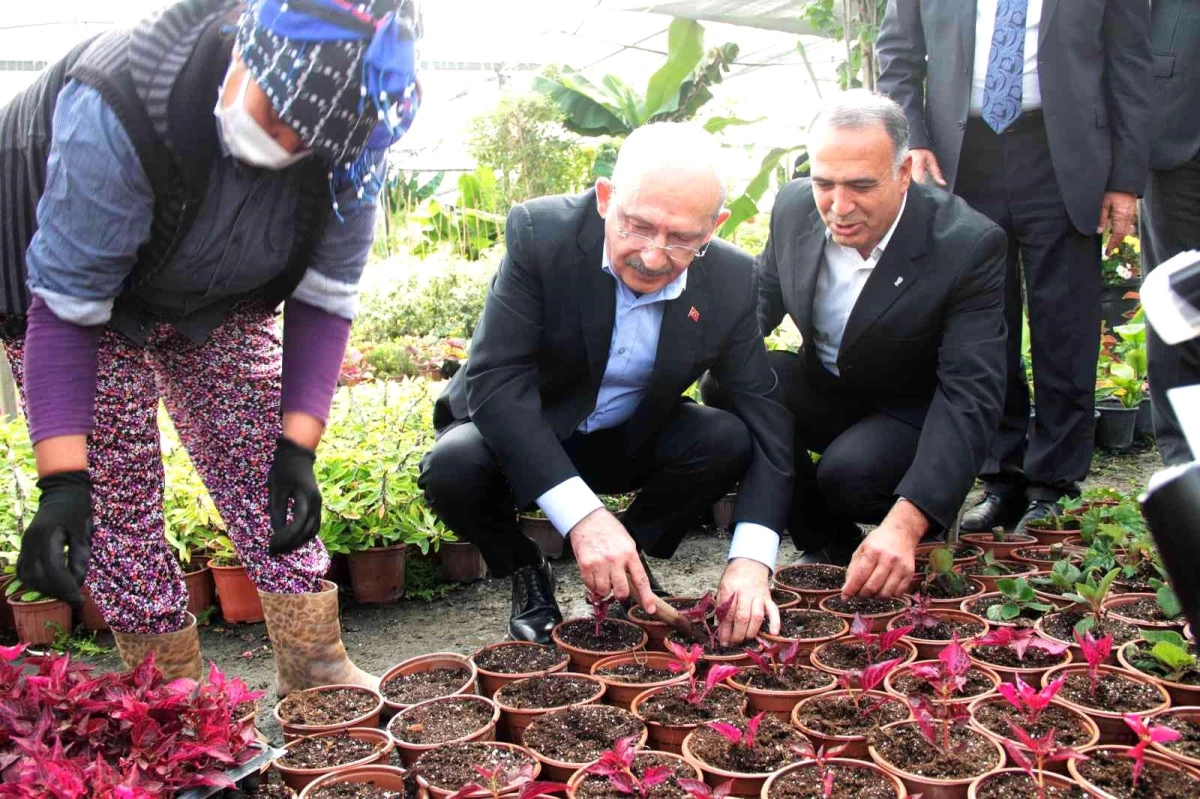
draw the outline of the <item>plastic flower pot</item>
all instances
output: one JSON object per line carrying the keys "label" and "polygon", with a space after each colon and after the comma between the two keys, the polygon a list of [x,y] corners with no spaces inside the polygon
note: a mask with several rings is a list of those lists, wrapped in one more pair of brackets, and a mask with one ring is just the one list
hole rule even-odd
{"label": "plastic flower pot", "polygon": [[[1001,677],[991,668],[977,663],[972,663],[972,668],[976,669],[985,675],[992,683],[991,688],[981,693],[962,696],[951,704],[966,706],[979,699],[996,695],[996,687],[1000,685],[1002,681]],[[903,693],[895,687],[896,681],[902,676],[911,672],[913,667],[922,663],[937,666],[939,661],[918,661],[914,663],[902,665],[893,670],[885,677],[883,690],[907,703],[909,695]]]}
{"label": "plastic flower pot", "polygon": [[[865,759],[868,754],[867,734],[846,735],[825,733],[805,725],[803,721],[803,710],[807,704],[820,698],[826,694],[818,694],[801,699],[792,710],[790,717],[792,725],[810,739],[814,747],[819,748],[824,747],[828,751],[840,746],[846,747],[841,754],[842,757]],[[860,702],[872,704],[881,700],[889,701],[904,709],[908,719],[912,718],[911,710],[907,703],[881,691],[856,692]]]}
{"label": "plastic flower pot", "polygon": [[[970,784],[981,776],[986,776],[1003,768],[1006,756],[1003,747],[992,738],[968,727],[967,732],[987,741],[994,750],[994,756],[990,765],[982,764],[986,769],[983,773],[957,779],[944,779],[927,777],[905,771],[901,764],[894,764],[888,761],[879,754],[874,744],[868,745],[868,752],[872,760],[886,771],[899,778],[911,793],[920,793],[924,799],[964,799],[968,794]],[[885,725],[881,730],[888,730],[907,725],[915,725],[913,721],[903,721]]]}
{"label": "plastic flower pot", "polygon": [[260,622],[265,619],[257,589],[248,576],[244,567],[240,565],[229,566],[210,564],[210,566],[219,604],[224,621],[230,623],[241,623]]}
{"label": "plastic flower pot", "polygon": [[[828,664],[822,659],[821,654],[839,641],[835,640],[817,646],[811,654],[812,665],[817,669],[837,675],[844,673],[848,670],[838,668]],[[906,653],[903,657],[902,665],[915,661],[918,657],[917,647],[912,643],[902,638],[896,642],[895,646],[905,649]]]}
{"label": "plastic flower pot", "polygon": [[[975,622],[983,627],[977,634],[960,636],[958,640],[961,645],[985,635],[989,629],[987,620],[979,616],[959,610],[943,609],[931,610],[930,615],[946,620],[953,620],[959,622]],[[925,660],[935,659],[944,647],[949,644],[949,640],[922,638],[920,627],[912,631],[901,639],[913,644],[917,648],[918,659]],[[895,628],[903,625],[903,619],[898,617],[889,622],[889,628]]]}
{"label": "plastic flower pot", "polygon": [[[963,533],[958,537],[961,542],[975,546],[985,551],[991,551],[995,559],[1005,560],[1009,558],[1013,550],[1018,547],[1036,544],[1037,540],[1034,536],[1026,534],[1006,533],[1003,541],[997,541],[994,535],[989,532],[977,532],[975,533]],[[974,580],[979,578],[973,575]]]}
{"label": "plastic flower pot", "polygon": [[[1029,779],[1025,771],[1019,768],[1004,768],[978,777],[969,784],[967,793],[968,799],[977,799],[979,793],[987,782],[996,779],[1002,775],[1011,774],[1021,775]],[[1047,787],[1054,786],[1064,790],[1079,787],[1072,778],[1053,772],[1044,772],[1044,783]],[[1036,796],[1035,784],[1030,783],[1029,788],[1031,797]]]}
{"label": "plastic flower pot", "polygon": [[584,674],[589,673],[592,665],[600,659],[616,654],[644,649],[648,640],[648,636],[644,630],[631,622],[619,619],[606,619],[605,622],[630,627],[639,633],[639,642],[622,650],[593,650],[574,646],[563,641],[559,634],[561,629],[564,625],[580,621],[578,619],[567,619],[554,627],[551,634],[554,642],[559,648],[568,653],[571,670]]}
{"label": "plastic flower pot", "polygon": [[98,605],[92,597],[88,589],[84,587],[80,590],[84,600],[80,607],[79,620],[80,625],[86,630],[93,631],[103,631],[108,630],[109,626],[105,620]]}
{"label": "plastic flower pot", "polygon": [[58,629],[69,632],[72,628],[72,609],[70,605],[57,599],[46,599],[29,602],[22,602],[15,596],[7,598],[7,603],[12,610],[14,618],[14,624],[20,642],[32,645],[44,645],[53,643]]}
{"label": "plastic flower pot", "polygon": [[[971,702],[968,706],[971,727],[1003,744],[1004,739],[1011,741],[1032,758],[1027,749],[1010,733],[1002,735],[985,727],[976,720],[976,712],[986,704],[1007,704],[1007,700],[1001,696],[993,694],[981,697]],[[1077,750],[1097,744],[1100,738],[1099,728],[1092,719],[1082,712],[1073,708],[1065,703],[1054,700],[1050,704],[1072,715],[1088,730],[1088,740],[1072,748]],[[1046,769],[1063,774],[1067,773],[1065,760],[1046,764]],[[1011,757],[1005,757],[1009,765],[1016,766]]]}
{"label": "plastic flower pot", "polygon": [[[845,567],[823,564],[816,564],[807,566],[799,564],[780,568],[776,573],[774,580],[776,586],[798,593],[802,598],[804,607],[815,607],[820,601],[826,597],[840,594],[841,585],[844,581],[846,571]],[[804,588],[795,579],[800,574],[807,568],[815,569],[832,574],[840,571],[841,578],[837,587],[829,589],[822,589]]]}
{"label": "plastic flower pot", "polygon": [[506,703],[502,692],[498,692],[493,698],[501,711],[500,729],[502,734],[508,741],[520,744],[523,740],[524,730],[534,719],[551,711],[577,705],[599,703],[606,693],[607,686],[593,676],[573,673],[555,673],[547,676],[557,679],[587,680],[595,684],[595,693],[582,700],[568,705],[549,708],[517,708]]}
{"label": "plastic flower pot", "polygon": [[[472,694],[476,692],[477,669],[474,662],[467,657],[449,652],[417,656],[401,662],[388,670],[380,679],[381,695],[383,688],[390,680],[412,674],[440,669],[466,669],[468,673],[461,686],[448,695]],[[384,704],[389,716],[417,703],[398,703],[384,697]]]}
{"label": "plastic flower pot", "polygon": [[[1196,780],[1200,780],[1200,775],[1195,771],[1169,757],[1165,757],[1154,750],[1147,750],[1144,755],[1145,768],[1157,767],[1184,772]],[[1090,782],[1080,773],[1080,764],[1078,760],[1072,759],[1068,764],[1068,771],[1070,775],[1088,794],[1096,799],[1122,799],[1117,796],[1101,789]],[[1132,746],[1114,745],[1100,745],[1083,750],[1083,754],[1090,757],[1101,751],[1111,752],[1123,757],[1131,750]]]}
{"label": "plastic flower pot", "polygon": [[[500,707],[489,699],[481,696],[449,696],[434,699],[408,706],[391,719],[387,727],[387,733],[394,744],[405,767],[410,767],[426,752],[448,743],[458,743],[472,741],[496,741],[496,729],[500,716]],[[408,723],[406,719],[423,710],[436,709],[437,705],[460,700],[464,700],[486,704],[491,714],[490,720],[476,730],[457,738],[437,743],[421,744],[404,740],[398,732]]]}
{"label": "plastic flower pot", "polygon": [[1110,404],[1102,402],[1098,406],[1100,417],[1096,430],[1096,445],[1103,448],[1113,450],[1121,450],[1128,449],[1133,443],[1138,413],[1138,407],[1127,408],[1119,404]]}
{"label": "plastic flower pot", "polygon": [[[559,782],[565,782],[572,778],[576,772],[588,765],[587,763],[578,763],[559,760],[548,756],[531,747],[527,747],[541,764],[541,774],[544,779]],[[644,748],[647,738],[647,730],[643,727],[635,745],[635,749],[640,750]]]}
{"label": "plastic flower pot", "polygon": [[[588,770],[596,761],[580,767],[570,778],[567,782],[568,786],[567,799],[576,799],[578,789],[583,782],[591,776],[598,779],[607,781],[607,778],[588,774]],[[693,772],[691,777],[699,781],[704,779],[704,775],[696,763],[685,758],[681,754],[658,751],[654,751],[653,754],[658,757],[671,759],[687,765]],[[649,750],[639,750],[644,752]]]}
{"label": "plastic flower pot", "polygon": [[399,544],[391,546],[366,549],[349,553],[348,560],[352,593],[358,602],[366,604],[383,604],[397,602],[404,593],[407,544]]}
{"label": "plastic flower pot", "polygon": [[804,602],[803,598],[798,592],[777,586],[772,589],[772,598],[775,602],[778,610],[783,610],[798,607]]}
{"label": "plastic flower pot", "polygon": [[681,746],[683,757],[697,765],[702,770],[704,782],[713,788],[732,781],[729,795],[735,797],[759,797],[768,778],[774,772],[760,773],[732,772],[712,765],[693,753],[690,745],[696,732],[693,728],[684,739]]}
{"label": "plastic flower pot", "polygon": [[[1134,742],[1135,736],[1133,732],[1123,720],[1124,713],[1095,709],[1075,703],[1063,696],[1061,691],[1055,700],[1086,715],[1095,722],[1100,731],[1100,743],[1105,744],[1120,744]],[[1160,702],[1154,706],[1138,713],[1148,717],[1170,707],[1170,698],[1164,687],[1155,683],[1140,673],[1131,673],[1116,667],[1100,665],[1100,672],[1117,674],[1153,687],[1160,696]],[[1058,677],[1078,672],[1087,674],[1087,666],[1081,662],[1049,669],[1043,676],[1041,687],[1045,686]]]}
{"label": "plastic flower pot", "polygon": [[370,694],[375,701],[371,708],[357,717],[331,724],[303,724],[284,721],[280,714],[280,707],[286,699],[276,704],[272,715],[280,727],[285,742],[300,737],[359,727],[378,727],[381,713],[384,706],[383,698],[378,691],[363,686],[344,684],[336,684],[312,688],[300,693],[308,694],[343,689],[349,689]]}
{"label": "plastic flower pot", "polygon": [[685,670],[666,679],[643,683],[633,683],[614,679],[599,673],[603,668],[630,664],[665,669],[672,663],[680,663],[675,657],[667,653],[636,651],[603,658],[592,665],[589,673],[606,686],[605,702],[629,711],[635,697],[646,690],[667,685],[687,682],[688,678],[694,667],[690,666]]}
{"label": "plastic flower pot", "polygon": [[791,711],[798,702],[806,697],[824,693],[835,689],[837,685],[837,677],[831,673],[813,669],[829,677],[827,683],[817,688],[792,690],[769,690],[752,687],[738,681],[745,673],[736,675],[726,679],[725,683],[736,690],[744,692],[748,699],[749,711],[752,715],[763,710],[785,721],[790,718]]}
{"label": "plastic flower pot", "polygon": [[[862,770],[874,772],[891,784],[893,799],[905,799],[909,795],[907,789],[898,777],[888,772],[872,762],[841,757],[828,759],[827,764],[835,769],[840,773],[847,770]],[[789,774],[795,771],[813,767],[815,763],[807,761],[789,765],[771,774],[766,781],[760,795],[762,799],[773,799],[775,786]]]}
{"label": "plastic flower pot", "polygon": [[[1185,719],[1194,724],[1200,724],[1200,706],[1179,706],[1158,713],[1155,720],[1160,723],[1169,717]],[[1194,769],[1200,771],[1200,758],[1191,757],[1170,749],[1167,745],[1153,741],[1151,747],[1163,756],[1175,761],[1183,763]]]}
{"label": "plastic flower pot", "polygon": [[[965,648],[972,663],[986,667],[997,673],[1003,681],[1015,683],[1018,677],[1027,684],[1032,686],[1041,684],[1042,676],[1054,666],[1042,667],[1011,667],[995,664],[979,658],[974,655],[973,650],[976,642],[969,642]],[[1054,665],[1059,666],[1070,664],[1074,661],[1074,654],[1068,649],[1060,655],[1060,662]]]}
{"label": "plastic flower pot", "polygon": [[720,529],[725,530],[731,529],[734,510],[736,505],[737,491],[728,493],[717,501],[712,507],[712,512],[715,526]]}
{"label": "plastic flower pot", "polygon": [[332,772],[309,783],[299,795],[299,799],[310,799],[314,792],[325,786],[341,784],[372,784],[382,789],[404,793],[405,770],[385,765],[365,765]]}
{"label": "plastic flower pot", "polygon": [[553,559],[558,558],[564,554],[565,546],[564,538],[546,517],[527,514],[520,514],[519,519],[519,524],[522,534],[536,543],[545,556]]}
{"label": "plastic flower pot", "polygon": [[566,669],[569,664],[569,658],[564,652],[561,661],[548,668],[524,673],[506,673],[489,671],[478,666],[475,657],[485,650],[509,647],[533,647],[548,649],[545,645],[522,641],[505,641],[483,647],[470,656],[471,662],[475,663],[478,675],[478,686],[481,694],[490,698],[502,687],[518,680],[541,675],[560,672]]}
{"label": "plastic flower pot", "polygon": [[[919,544],[914,550],[914,560],[918,565],[927,563],[933,550],[949,546],[954,548],[956,543],[948,542],[929,542],[931,543]],[[978,546],[966,545],[968,551],[956,554],[951,561],[956,565],[965,565],[975,560],[983,552]],[[963,546],[966,542],[958,542],[958,546]]]}
{"label": "plastic flower pot", "polygon": [[1156,595],[1149,593],[1127,593],[1112,596],[1105,601],[1104,608],[1108,610],[1110,616],[1139,628],[1144,628],[1158,630],[1167,630],[1182,631],[1185,621],[1181,616],[1178,620],[1153,621],[1140,619],[1136,617],[1122,613],[1122,607],[1143,600],[1156,601]]}
{"label": "plastic flower pot", "polygon": [[393,748],[393,742],[386,732],[375,728],[362,727],[323,733],[301,738],[294,738],[283,746],[284,750],[291,750],[301,741],[320,738],[345,733],[355,739],[370,742],[377,745],[384,744],[384,748],[356,761],[344,764],[319,768],[291,768],[281,762],[286,755],[282,755],[271,764],[280,774],[286,786],[298,792],[320,777],[333,772],[339,772],[359,766],[371,765],[376,763],[386,765]]}
{"label": "plastic flower pot", "polygon": [[[1044,616],[1035,622],[1034,629],[1040,636],[1056,642],[1068,645],[1075,661],[1082,664],[1084,660],[1082,651],[1077,643],[1073,640],[1062,639],[1050,634],[1045,630],[1044,623],[1046,617]],[[1106,665],[1115,666],[1120,665],[1117,656],[1118,648],[1114,645],[1104,663]]]}
{"label": "plastic flower pot", "polygon": [[[803,663],[811,663],[811,654],[814,649],[822,644],[842,638],[849,632],[850,624],[844,616],[836,616],[841,623],[837,632],[828,635],[802,639],[790,638],[780,635],[776,636],[766,632],[761,632],[760,637],[772,643],[785,643],[789,644],[795,641],[800,641],[798,649],[800,656],[798,660]],[[789,609],[800,613],[806,612],[803,608]]]}
{"label": "plastic flower pot", "polygon": [[[542,764],[529,749],[512,743],[498,742],[487,742],[486,746],[518,752],[532,763],[533,772],[530,780],[537,780],[542,771]],[[416,768],[418,784],[427,791],[431,799],[448,799],[457,789],[444,788],[430,783],[419,773],[419,768]],[[516,796],[519,790],[519,783],[511,786],[506,786],[500,790],[500,796]],[[465,775],[469,781],[477,781],[478,775],[472,773]]]}
{"label": "plastic flower pot", "polygon": [[[648,731],[648,738],[651,745],[655,750],[681,754],[683,741],[687,736],[698,724],[674,725],[657,722],[645,718],[640,711],[640,707],[648,699],[658,692],[665,690],[672,686],[665,686],[645,690],[636,697],[631,706],[631,712],[645,723]],[[744,714],[746,699],[743,694],[741,707]],[[719,687],[714,690],[724,690]]]}
{"label": "plastic flower pot", "polygon": [[[936,609],[944,609],[959,610],[964,601],[976,599],[984,595],[986,590],[984,584],[972,576],[967,580],[972,593],[963,596],[940,599],[930,597],[930,607]],[[910,594],[921,592],[921,586],[925,575],[915,575],[910,585]]]}
{"label": "plastic flower pot", "polygon": [[214,604],[214,594],[213,571],[206,565],[193,571],[184,573],[183,578],[188,597],[187,611],[198,617],[205,612]]}
{"label": "plastic flower pot", "polygon": [[986,592],[993,592],[998,591],[998,581],[1007,578],[1028,578],[1036,573],[1037,569],[1032,564],[1006,559],[996,561],[1009,568],[1011,573],[998,575],[970,574],[971,579],[976,580],[983,584]]}
{"label": "plastic flower pot", "polygon": [[[881,632],[887,627],[888,623],[902,614],[911,604],[911,598],[904,596],[892,598],[902,601],[903,606],[897,610],[870,614],[860,614],[869,625],[872,632]],[[817,607],[842,618],[849,622],[853,621],[855,614],[851,612],[839,611],[829,607],[829,603],[838,597],[838,593],[821,600]]]}
{"label": "plastic flower pot", "polygon": [[1134,666],[1131,657],[1139,642],[1131,641],[1118,649],[1117,656],[1119,665],[1128,672],[1148,679],[1164,688],[1170,697],[1173,707],[1194,706],[1200,706],[1200,686],[1167,680],[1152,674],[1141,671]]}
{"label": "plastic flower pot", "polygon": [[442,542],[439,547],[437,555],[442,567],[444,576],[447,580],[457,582],[473,582],[484,578],[487,573],[487,568],[481,553],[477,546],[469,542]]}

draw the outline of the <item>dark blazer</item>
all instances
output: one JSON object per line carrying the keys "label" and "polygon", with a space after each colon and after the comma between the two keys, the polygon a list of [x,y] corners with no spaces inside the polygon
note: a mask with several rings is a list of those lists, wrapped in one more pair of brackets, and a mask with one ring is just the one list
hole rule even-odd
{"label": "dark blazer", "polygon": [[[999,227],[952,194],[913,183],[905,209],[886,250],[868,278],[847,321],[838,358],[838,388],[884,413],[922,427],[915,459],[896,490],[943,527],[950,528],[985,456],[1000,419],[1005,387],[1004,275],[1007,237]],[[805,341],[813,341],[812,315],[815,291],[826,239],[826,227],[815,206],[810,179],[789,181],[775,200],[768,243],[760,259],[759,322],[764,333],[774,330],[786,314],[791,316]],[[803,348],[810,369],[821,369],[814,348]]]}
{"label": "dark blazer", "polygon": [[1153,65],[1152,115],[1147,120],[1153,132],[1150,167],[1157,170],[1175,169],[1200,153],[1200,0],[1153,0],[1151,8],[1151,34]]}
{"label": "dark blazer", "polygon": [[[1105,190],[1142,194],[1150,152],[1150,121],[1155,113],[1150,102],[1150,13],[1147,0],[1044,0],[1038,40],[1038,74],[1051,159],[1072,224],[1083,234],[1095,233]],[[881,70],[878,88],[902,106],[909,121],[912,147],[932,149],[952,190],[957,173],[969,109],[974,64],[976,3],[972,0],[889,0],[877,45]]]}
{"label": "dark blazer", "polygon": [[[602,270],[605,221],[598,214],[594,189],[582,195],[545,197],[515,206],[508,215],[506,233],[507,251],[490,286],[465,369],[459,371],[435,405],[434,424],[440,430],[460,419],[473,420],[498,460],[521,507],[577,472],[561,444],[593,410],[608,358],[616,307],[614,278]],[[688,267],[686,291],[665,304],[653,378],[642,401],[625,425],[626,447],[631,454],[647,441],[683,400],[682,393],[708,369],[735,388],[732,411],[746,424],[753,441],[753,457],[740,485],[735,517],[779,531],[785,528],[792,487],[792,416],[781,403],[755,315],[757,297],[752,258],[733,246],[715,239],[704,256]]]}

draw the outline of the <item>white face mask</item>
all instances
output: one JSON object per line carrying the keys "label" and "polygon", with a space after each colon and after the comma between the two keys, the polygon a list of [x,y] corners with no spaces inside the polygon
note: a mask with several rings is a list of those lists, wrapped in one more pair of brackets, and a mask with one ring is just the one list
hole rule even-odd
{"label": "white face mask", "polygon": [[248,165],[275,170],[283,169],[308,156],[311,151],[305,150],[291,154],[264,130],[243,106],[250,80],[249,70],[244,72],[243,81],[236,97],[230,106],[222,107],[223,87],[214,109],[214,115],[218,121],[222,137],[231,155]]}

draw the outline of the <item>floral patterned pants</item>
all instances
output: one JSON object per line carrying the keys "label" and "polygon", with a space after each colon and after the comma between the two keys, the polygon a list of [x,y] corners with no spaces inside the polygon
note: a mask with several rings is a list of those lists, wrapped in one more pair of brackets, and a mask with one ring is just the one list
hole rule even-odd
{"label": "floral patterned pants", "polygon": [[[143,347],[109,329],[102,334],[94,426],[88,445],[95,531],[86,586],[110,626],[119,632],[157,634],[184,627],[187,598],[180,567],[164,536],[164,473],[157,420],[158,401],[161,397],[189,455],[221,515],[242,562],[256,587],[273,593],[317,592],[330,558],[317,538],[287,556],[270,556],[267,550],[271,529],[267,508],[267,475],[280,429],[281,343],[271,311],[248,305],[233,312],[203,345],[196,346],[167,324],[158,325]],[[23,339],[5,338],[4,343],[19,388],[23,387]]]}

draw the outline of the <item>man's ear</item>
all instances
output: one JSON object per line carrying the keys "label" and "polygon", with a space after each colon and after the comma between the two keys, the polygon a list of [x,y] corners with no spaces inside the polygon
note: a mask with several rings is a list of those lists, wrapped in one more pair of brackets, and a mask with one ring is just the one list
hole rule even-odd
{"label": "man's ear", "polygon": [[597,208],[600,216],[606,218],[614,193],[614,187],[612,183],[608,178],[601,177],[597,179],[595,186],[597,198]]}

